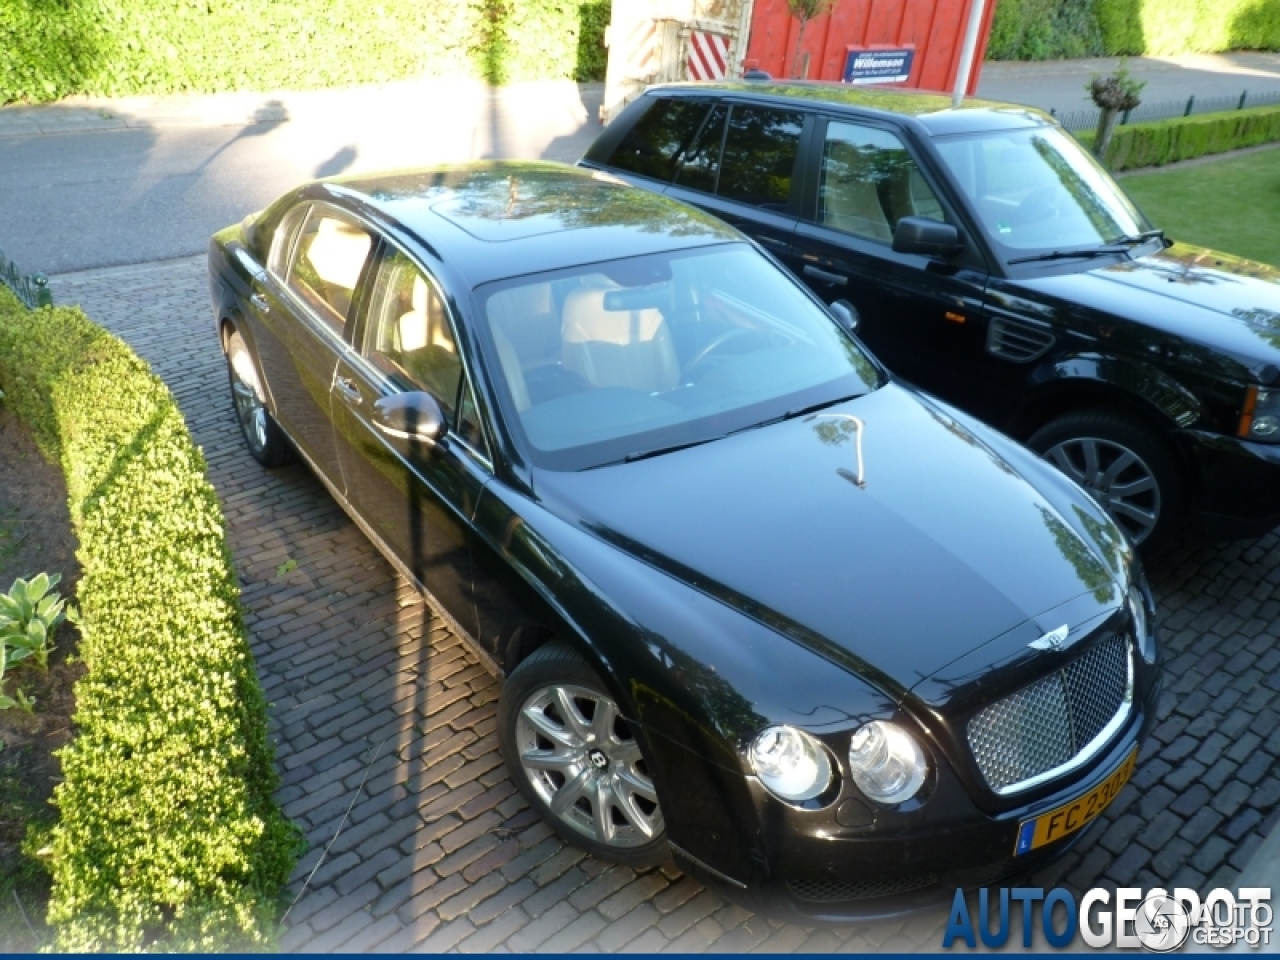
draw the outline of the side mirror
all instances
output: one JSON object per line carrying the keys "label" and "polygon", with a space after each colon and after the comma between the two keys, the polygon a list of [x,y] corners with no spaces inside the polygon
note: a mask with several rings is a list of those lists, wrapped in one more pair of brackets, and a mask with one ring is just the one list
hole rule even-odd
{"label": "side mirror", "polygon": [[839,299],[829,304],[829,310],[841,327],[851,334],[856,333],[860,319],[856,309],[847,299]]}
{"label": "side mirror", "polygon": [[893,236],[892,249],[896,252],[948,257],[957,255],[964,250],[965,241],[957,227],[931,218],[919,217],[903,217],[896,225]]}
{"label": "side mirror", "polygon": [[381,433],[396,439],[434,443],[445,430],[444,415],[437,401],[429,394],[419,391],[412,391],[380,398],[374,405],[371,421]]}

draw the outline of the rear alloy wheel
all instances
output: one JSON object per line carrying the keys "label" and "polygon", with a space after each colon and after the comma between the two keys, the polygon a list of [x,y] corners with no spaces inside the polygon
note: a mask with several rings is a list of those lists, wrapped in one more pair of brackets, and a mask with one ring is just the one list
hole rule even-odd
{"label": "rear alloy wheel", "polygon": [[506,765],[522,794],[561,837],[599,857],[638,867],[664,862],[669,856],[662,813],[650,770],[630,724],[589,665],[571,649],[555,644],[539,649],[517,667],[505,684],[499,710],[499,736]]}
{"label": "rear alloy wheel", "polygon": [[296,457],[287,437],[271,416],[264,403],[265,395],[256,365],[240,333],[234,330],[227,340],[227,360],[232,396],[237,418],[250,453],[262,465],[269,468],[289,463]]}
{"label": "rear alloy wheel", "polygon": [[1153,555],[1166,548],[1178,532],[1185,502],[1185,491],[1176,463],[1163,442],[1131,419],[1106,412],[1089,410],[1068,414],[1049,423],[1032,435],[1027,445],[1090,493],[1145,556]]}

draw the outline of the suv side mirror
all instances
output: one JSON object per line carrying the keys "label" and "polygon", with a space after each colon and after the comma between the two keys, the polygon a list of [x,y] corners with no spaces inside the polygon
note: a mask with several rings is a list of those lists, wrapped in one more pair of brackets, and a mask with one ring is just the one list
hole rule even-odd
{"label": "suv side mirror", "polygon": [[423,441],[433,443],[445,430],[444,415],[438,403],[430,394],[419,391],[410,391],[380,398],[374,405],[371,421],[380,432],[395,439]]}
{"label": "suv side mirror", "polygon": [[965,242],[958,228],[953,225],[930,218],[920,217],[905,217],[899,220],[894,230],[892,248],[896,252],[948,257],[957,255],[964,250]]}
{"label": "suv side mirror", "polygon": [[860,319],[855,307],[847,299],[839,299],[829,304],[829,310],[841,327],[851,334],[856,333]]}

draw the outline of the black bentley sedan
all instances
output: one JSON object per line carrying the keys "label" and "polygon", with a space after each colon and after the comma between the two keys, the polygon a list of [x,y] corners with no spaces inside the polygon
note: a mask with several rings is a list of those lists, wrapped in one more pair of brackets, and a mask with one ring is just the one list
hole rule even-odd
{"label": "black bentley sedan", "polygon": [[707,209],[756,239],[827,302],[847,297],[860,313],[860,335],[893,372],[1025,442],[1087,489],[1144,552],[1157,552],[1185,529],[1209,538],[1259,535],[1280,524],[1280,270],[1164,239],[1105,171],[1051,117],[1035,109],[974,100],[952,110],[949,97],[847,84],[754,83],[656,86],[629,106],[591,146],[581,163]]}
{"label": "black bentley sedan", "polygon": [[311,183],[213,239],[208,253],[214,320],[228,363],[232,399],[251,454],[268,467],[299,453],[394,566],[421,590],[505,681],[498,716],[501,750],[518,789],[560,835],[600,856],[638,865],[675,855],[685,868],[756,905],[775,904],[804,919],[891,912],[956,883],[987,881],[1032,867],[1068,847],[1130,777],[1159,686],[1153,601],[1128,542],[1091,498],[1028,451],[964,414],[896,382],[822,303],[736,231],[690,207],[569,166],[494,163]]}

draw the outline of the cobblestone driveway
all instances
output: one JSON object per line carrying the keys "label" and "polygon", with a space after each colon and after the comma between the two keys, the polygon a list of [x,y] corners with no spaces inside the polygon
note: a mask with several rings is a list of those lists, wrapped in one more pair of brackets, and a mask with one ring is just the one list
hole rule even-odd
{"label": "cobblestone driveway", "polygon": [[[772,923],[738,908],[669,867],[641,873],[586,858],[554,837],[521,802],[497,754],[494,708],[499,687],[396,575],[304,467],[265,472],[249,457],[238,435],[210,319],[203,257],[59,276],[52,283],[58,303],[81,303],[89,315],[128,341],[171,386],[206,457],[227,517],[255,656],[270,708],[284,811],[304,829],[311,847],[295,874],[285,947],[292,950],[637,950],[900,951],[940,948],[945,910],[911,920],[816,931]],[[1074,851],[1037,878],[1042,885],[1228,887],[1280,815],[1280,728],[1280,539],[1273,534],[1257,542],[1181,551],[1152,570],[1164,631],[1167,674],[1159,724],[1132,781]]]}

